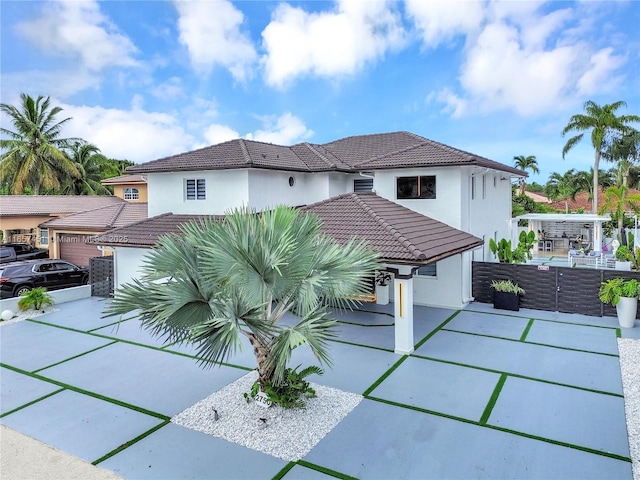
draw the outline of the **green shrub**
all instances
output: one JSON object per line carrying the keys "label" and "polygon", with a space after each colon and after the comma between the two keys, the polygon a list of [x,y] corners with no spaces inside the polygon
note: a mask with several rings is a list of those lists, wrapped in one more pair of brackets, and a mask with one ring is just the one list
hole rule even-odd
{"label": "green shrub", "polygon": [[620,297],[633,297],[638,298],[640,295],[640,282],[636,279],[631,279],[627,280],[617,277],[601,282],[601,286],[599,290],[599,298],[602,303],[609,304],[616,306],[620,299]]}
{"label": "green shrub", "polygon": [[509,280],[494,280],[491,284],[491,288],[492,288],[499,292],[503,292],[514,293],[520,295],[525,294],[525,290],[517,284]]}
{"label": "green shrub", "polygon": [[23,311],[30,309],[40,310],[42,308],[46,306],[51,306],[55,303],[52,296],[48,294],[46,288],[38,287],[30,290],[21,295],[20,299],[18,302],[18,307]]}
{"label": "green shrub", "polygon": [[[265,382],[264,392],[267,396],[268,401],[287,409],[292,408],[304,408],[306,399],[316,397],[316,392],[305,379],[308,375],[315,374],[322,375],[324,372],[319,366],[310,366],[297,373],[297,370],[300,366],[299,364],[295,369],[287,368],[283,385],[276,387],[269,382]],[[248,402],[256,397],[260,389],[259,381],[255,381],[249,393],[244,393],[244,397]]]}
{"label": "green shrub", "polygon": [[615,255],[616,260],[621,261],[631,261],[633,257],[631,251],[628,246],[624,245],[620,245],[617,249]]}

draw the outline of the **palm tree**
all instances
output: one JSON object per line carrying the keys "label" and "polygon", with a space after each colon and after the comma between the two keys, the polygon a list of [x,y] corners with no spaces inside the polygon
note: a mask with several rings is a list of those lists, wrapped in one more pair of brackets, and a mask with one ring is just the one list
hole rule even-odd
{"label": "palm tree", "polygon": [[630,210],[636,214],[640,213],[640,193],[629,194],[627,185],[621,185],[619,186],[612,186],[607,189],[604,194],[604,201],[599,214],[610,213],[613,220],[617,220],[617,224],[622,244],[626,245],[628,243],[623,231],[624,221],[624,216],[625,212]]}
{"label": "palm tree", "polygon": [[[168,340],[195,343],[200,360],[208,366],[226,359],[241,346],[241,336],[247,337],[253,348],[257,362],[260,385],[282,386],[288,360],[296,347],[307,344],[320,363],[330,364],[326,342],[334,337],[333,328],[335,320],[330,317],[327,305],[352,306],[357,298],[368,291],[369,280],[379,268],[378,254],[361,241],[352,240],[343,246],[322,234],[319,218],[289,207],[282,206],[259,214],[247,208],[235,210],[219,221],[208,219],[187,224],[181,228],[181,235],[165,236],[147,257],[141,278],[118,288],[111,304],[105,312],[108,316],[136,311],[141,318],[142,326],[155,334],[168,335]],[[284,325],[281,321],[289,311],[294,314]]]}
{"label": "palm tree", "polygon": [[[535,156],[531,155],[525,157],[523,154],[518,156],[514,156],[514,163],[515,167],[520,169],[524,171],[530,170],[534,173],[539,173],[539,170],[536,158]],[[520,185],[519,187],[520,191],[520,196],[525,194],[526,181],[524,175],[519,181]]]}
{"label": "palm tree", "polygon": [[568,198],[572,198],[574,201],[576,194],[580,191],[577,186],[575,181],[576,175],[575,169],[569,169],[563,176],[554,171],[550,176],[545,188],[545,193],[552,201],[563,200],[565,201],[565,213],[568,213]]}
{"label": "palm tree", "polygon": [[616,172],[618,185],[628,186],[631,173],[631,167],[640,161],[640,131],[632,128],[627,128],[621,134],[610,137],[606,143],[605,149],[602,153],[602,158],[612,162],[617,162]]}
{"label": "palm tree", "polygon": [[0,147],[3,151],[0,163],[0,177],[10,180],[12,194],[22,194],[27,186],[32,187],[35,194],[38,194],[41,187],[54,190],[59,190],[62,179],[79,177],[79,171],[63,151],[71,139],[59,138],[63,125],[71,119],[69,118],[56,122],[56,116],[63,110],[59,107],[51,107],[49,97],[38,96],[36,100],[23,93],[20,108],[5,104],[0,104],[0,111],[9,116],[16,131],[0,128],[0,132],[10,138],[0,139]]}
{"label": "palm tree", "polygon": [[[565,145],[562,152],[564,158],[567,152],[582,140],[585,131],[591,131],[591,142],[595,152],[593,172],[598,172],[601,153],[606,137],[617,131],[622,132],[626,128],[628,123],[635,122],[640,122],[640,117],[636,115],[626,115],[616,116],[616,111],[621,107],[627,104],[623,101],[619,101],[612,104],[606,104],[602,106],[592,101],[587,101],[584,105],[584,110],[587,114],[577,114],[572,116],[562,132],[563,137],[570,132],[583,132],[570,138]],[[592,200],[592,213],[598,213],[598,196],[596,193]],[[598,192],[598,177],[594,176],[592,180],[593,185],[592,192]]]}
{"label": "palm tree", "polygon": [[70,179],[63,188],[63,194],[78,195],[108,195],[111,193],[109,189],[100,183],[103,178],[104,163],[106,162],[106,157],[99,153],[99,149],[94,145],[84,142],[74,142],[68,149],[70,159],[74,162],[80,173],[80,177]]}

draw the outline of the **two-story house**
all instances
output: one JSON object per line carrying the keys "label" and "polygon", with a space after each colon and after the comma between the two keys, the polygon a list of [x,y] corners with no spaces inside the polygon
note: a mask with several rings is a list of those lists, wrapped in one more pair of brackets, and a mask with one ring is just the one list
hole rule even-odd
{"label": "two-story house", "polygon": [[300,143],[291,147],[239,139],[130,167],[128,173],[146,175],[147,183],[149,220],[111,231],[97,240],[115,249],[116,286],[137,276],[144,254],[161,234],[176,231],[180,223],[201,215],[223,215],[231,208],[247,205],[259,210],[280,204],[302,207],[320,215],[327,233],[336,237],[346,234],[365,237],[381,251],[388,270],[394,274],[394,287],[391,295],[396,305],[396,351],[412,351],[412,307],[413,303],[458,309],[471,301],[471,261],[491,258],[486,245],[489,238],[509,237],[511,206],[511,178],[524,175],[524,171],[406,132],[395,132],[350,137],[324,144]]}

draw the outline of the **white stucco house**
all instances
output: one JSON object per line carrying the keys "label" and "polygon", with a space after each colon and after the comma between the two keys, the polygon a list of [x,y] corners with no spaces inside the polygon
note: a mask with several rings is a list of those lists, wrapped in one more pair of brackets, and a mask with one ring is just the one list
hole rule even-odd
{"label": "white stucco house", "polygon": [[473,260],[494,260],[487,247],[489,238],[499,239],[510,236],[512,178],[526,175],[523,171],[407,132],[395,132],[349,137],[324,144],[299,143],[290,147],[239,139],[129,167],[127,173],[144,175],[147,181],[149,218],[142,222],[108,232],[98,238],[97,242],[114,248],[115,286],[137,277],[144,256],[160,235],[178,231],[181,223],[202,215],[224,215],[229,209],[245,205],[260,210],[281,204],[301,207],[320,215],[327,233],[340,240],[341,235],[356,235],[366,238],[381,251],[387,268],[395,276],[390,298],[395,302],[397,353],[408,353],[413,350],[413,304],[459,309],[471,301],[471,264]]}

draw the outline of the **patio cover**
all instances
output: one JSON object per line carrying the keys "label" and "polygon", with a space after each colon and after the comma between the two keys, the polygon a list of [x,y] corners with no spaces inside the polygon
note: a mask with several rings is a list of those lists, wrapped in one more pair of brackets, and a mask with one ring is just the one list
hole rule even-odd
{"label": "patio cover", "polygon": [[530,213],[515,217],[515,220],[528,220],[528,230],[539,231],[543,221],[550,222],[571,222],[587,224],[593,224],[593,250],[602,251],[603,242],[602,223],[612,220],[609,215],[603,216],[591,213],[581,214],[552,214]]}

